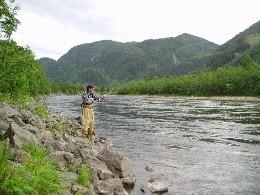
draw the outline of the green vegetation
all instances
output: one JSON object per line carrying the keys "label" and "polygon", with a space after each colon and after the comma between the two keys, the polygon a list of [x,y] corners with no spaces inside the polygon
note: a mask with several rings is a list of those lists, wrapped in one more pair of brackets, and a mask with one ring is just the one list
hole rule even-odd
{"label": "green vegetation", "polygon": [[64,125],[62,125],[58,123],[55,123],[51,125],[51,129],[57,132],[62,133],[66,133],[64,132],[69,133],[70,133],[70,129],[68,128]]}
{"label": "green vegetation", "polygon": [[[104,85],[145,77],[161,76],[183,72],[188,72],[193,71],[193,67],[190,65],[191,61],[216,49],[217,45],[206,40],[189,34],[183,34],[173,38],[169,38],[152,40],[148,40],[141,42],[133,42],[123,43],[107,40],[84,44],[74,47],[59,59],[56,61],[49,58],[43,58],[39,59],[39,62],[42,66],[45,72],[50,78],[56,82],[65,81],[76,83],[90,83],[96,85]],[[203,68],[198,65],[198,69]]]}
{"label": "green vegetation", "polygon": [[247,65],[230,67],[220,68],[214,71],[202,72],[181,76],[175,77],[171,77],[148,79],[143,79],[134,81],[123,85],[117,88],[116,91],[119,94],[172,94],[170,95],[199,96],[225,95],[240,96],[242,95],[247,96],[260,96],[260,65],[252,63]]}
{"label": "green vegetation", "polygon": [[116,88],[116,93],[121,94],[165,94],[190,96],[188,95],[198,96],[228,95],[239,96],[243,95],[248,96],[260,96],[260,20],[244,31],[240,33],[228,42],[222,45],[215,51],[200,58],[193,58],[191,61],[191,66],[197,70],[196,66],[204,67],[208,67],[208,72],[206,70],[199,72],[176,77],[170,76],[162,78],[144,79],[137,80],[123,85]]}
{"label": "green vegetation", "polygon": [[25,153],[21,163],[18,163],[14,160],[10,149],[5,142],[0,142],[0,189],[4,190],[5,194],[13,194],[17,195],[21,194],[35,194],[39,195],[52,194],[57,194],[61,189],[59,174],[56,166],[52,160],[48,158],[44,149],[40,147],[33,143],[24,144],[23,149]]}
{"label": "green vegetation", "polygon": [[77,182],[83,186],[88,187],[91,183],[91,176],[90,169],[88,165],[84,164],[85,165],[82,165],[80,169],[78,174],[78,178]]}
{"label": "green vegetation", "polygon": [[28,101],[30,96],[35,96],[45,94],[56,93],[60,92],[69,94],[70,93],[76,93],[84,89],[80,86],[64,83],[58,84],[54,84],[50,79],[46,77],[44,72],[41,67],[35,59],[33,55],[31,50],[27,47],[23,47],[18,45],[11,38],[12,33],[17,29],[19,22],[16,18],[16,14],[17,8],[14,1],[8,2],[1,0],[0,3],[0,69],[0,101],[4,101],[9,103],[13,103],[24,104]]}
{"label": "green vegetation", "polygon": [[[238,58],[239,58],[248,52],[253,54],[254,51],[249,51],[251,50],[255,50],[251,48],[254,48],[254,46],[256,50],[258,46],[259,49],[260,37],[260,21],[258,21],[244,31],[240,33],[230,40],[224,44],[219,47],[216,51],[212,52],[204,61],[205,62],[207,67],[211,69],[215,69],[219,67],[231,65],[237,65],[236,60]],[[258,55],[251,55],[252,59],[260,63],[259,50],[258,51]],[[203,61],[198,62],[203,64]]]}
{"label": "green vegetation", "polygon": [[48,111],[47,107],[41,104],[38,104],[37,108],[36,106],[36,114],[39,118],[43,119],[47,119],[48,117]]}

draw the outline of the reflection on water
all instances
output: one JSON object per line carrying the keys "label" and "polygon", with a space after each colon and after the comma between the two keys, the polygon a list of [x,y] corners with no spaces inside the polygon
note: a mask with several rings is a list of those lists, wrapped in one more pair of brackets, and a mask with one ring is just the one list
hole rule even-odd
{"label": "reflection on water", "polygon": [[[122,151],[130,158],[135,169],[135,173],[137,177],[137,183],[132,194],[143,194],[140,191],[140,185],[147,182],[153,176],[159,177],[163,181],[169,184],[169,194],[260,194],[260,102],[221,101],[177,99],[148,96],[108,96],[105,103],[97,104],[95,109],[96,123],[96,133],[101,136],[105,136],[113,141],[115,147]],[[81,101],[79,96],[55,96],[48,99],[47,103],[55,110],[67,115],[77,117],[80,113],[80,105]],[[145,171],[145,165],[149,165],[155,170],[152,172]]]}

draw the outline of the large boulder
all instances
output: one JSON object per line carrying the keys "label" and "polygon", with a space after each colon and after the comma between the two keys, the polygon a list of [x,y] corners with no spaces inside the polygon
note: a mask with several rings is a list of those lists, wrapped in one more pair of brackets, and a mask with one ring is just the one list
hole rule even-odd
{"label": "large boulder", "polygon": [[101,161],[105,162],[109,170],[117,177],[124,178],[129,176],[132,177],[133,175],[133,169],[130,163],[128,158],[123,154],[111,148],[109,148],[100,153],[99,153],[98,157]]}
{"label": "large boulder", "polygon": [[148,183],[147,184],[142,186],[141,189],[141,191],[145,192],[160,193],[167,192],[168,190],[168,186],[165,184],[161,182],[157,181],[156,182]]}
{"label": "large boulder", "polygon": [[4,121],[8,121],[9,118],[22,118],[22,116],[17,109],[13,108],[10,106],[4,104],[0,104],[0,120]]}
{"label": "large boulder", "polygon": [[75,193],[79,193],[83,195],[96,195],[95,190],[94,192],[94,187],[90,185],[91,186],[85,187],[78,184],[74,184],[71,189],[71,190],[75,195]]}
{"label": "large boulder", "polygon": [[93,167],[96,171],[99,179],[101,180],[105,180],[113,177],[113,173],[109,170],[108,169],[105,163],[94,157],[87,159],[87,164],[91,167]]}
{"label": "large boulder", "polygon": [[72,172],[62,172],[62,176],[61,174],[62,179],[71,183],[76,183],[78,178],[78,175],[76,173]]}
{"label": "large boulder", "polygon": [[[10,133],[8,138],[11,145],[16,146],[19,148],[21,148],[24,143],[33,142],[37,144],[39,144],[39,140],[38,139],[34,134],[27,130],[22,127],[18,126],[16,123],[12,123],[8,129],[7,131],[11,132]],[[11,143],[12,142],[14,143]]]}
{"label": "large boulder", "polygon": [[27,110],[23,109],[22,110],[21,108],[20,113],[22,117],[23,122],[26,124],[30,124],[37,127],[37,128],[42,129],[46,128],[45,122],[44,124],[43,122],[34,116],[36,115],[31,112]]}
{"label": "large boulder", "polygon": [[109,170],[106,164],[102,161],[98,159],[93,156],[92,152],[86,149],[79,149],[83,162],[84,163],[86,163],[92,168],[96,171],[99,179],[102,180],[108,179],[113,177],[113,173]]}
{"label": "large boulder", "polygon": [[56,152],[52,152],[49,156],[56,161],[60,169],[64,171],[66,166],[72,163],[74,159],[74,155],[72,153],[63,151],[54,151]]}
{"label": "large boulder", "polygon": [[99,181],[95,187],[96,189],[96,193],[102,195],[128,195],[128,194],[123,187],[123,186],[119,178],[112,178],[107,180],[101,181]]}

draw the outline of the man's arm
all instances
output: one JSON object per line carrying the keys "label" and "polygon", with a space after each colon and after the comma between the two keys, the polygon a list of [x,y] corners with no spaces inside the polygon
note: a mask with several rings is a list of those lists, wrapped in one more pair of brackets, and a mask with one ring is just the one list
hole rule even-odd
{"label": "man's arm", "polygon": [[96,101],[100,102],[104,100],[104,99],[103,95],[102,97],[98,97],[94,95],[93,96],[95,101]]}

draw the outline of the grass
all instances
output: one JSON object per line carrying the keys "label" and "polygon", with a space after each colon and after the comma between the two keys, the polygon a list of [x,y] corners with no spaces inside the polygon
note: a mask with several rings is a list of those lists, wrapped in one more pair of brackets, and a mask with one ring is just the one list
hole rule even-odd
{"label": "grass", "polygon": [[61,189],[61,182],[58,169],[53,161],[47,156],[44,148],[40,147],[33,143],[28,143],[23,146],[23,150],[24,150],[27,157],[22,163],[18,163],[13,160],[10,149],[5,142],[0,142],[0,189],[4,190],[5,193],[10,195],[15,194],[15,195],[30,194],[40,195],[51,194],[57,194]]}
{"label": "grass", "polygon": [[60,125],[59,123],[55,123],[51,125],[51,129],[52,129],[57,132],[60,133],[70,133],[70,132],[69,128],[64,125]]}
{"label": "grass", "polygon": [[0,93],[0,102],[2,102],[13,105],[18,105],[22,107],[24,107],[31,101],[31,97],[27,95],[12,96],[11,94],[6,94]]}
{"label": "grass", "polygon": [[48,111],[47,107],[41,104],[39,104],[36,108],[36,115],[41,119],[47,119],[48,117]]}
{"label": "grass", "polygon": [[85,165],[82,165],[79,171],[78,176],[77,182],[83,186],[88,187],[91,183],[91,175],[89,166],[87,164],[83,164]]}

